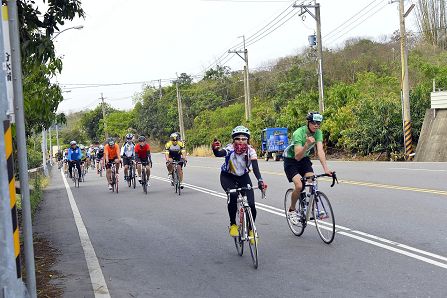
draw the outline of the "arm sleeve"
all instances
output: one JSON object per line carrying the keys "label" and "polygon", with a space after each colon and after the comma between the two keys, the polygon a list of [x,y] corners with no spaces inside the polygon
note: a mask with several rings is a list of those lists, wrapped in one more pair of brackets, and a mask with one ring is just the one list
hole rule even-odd
{"label": "arm sleeve", "polygon": [[223,157],[227,155],[227,151],[224,149],[217,149],[213,150],[214,155],[217,157]]}
{"label": "arm sleeve", "polygon": [[262,178],[259,168],[258,161],[256,160],[252,160],[252,164],[253,172],[257,179],[262,179]]}

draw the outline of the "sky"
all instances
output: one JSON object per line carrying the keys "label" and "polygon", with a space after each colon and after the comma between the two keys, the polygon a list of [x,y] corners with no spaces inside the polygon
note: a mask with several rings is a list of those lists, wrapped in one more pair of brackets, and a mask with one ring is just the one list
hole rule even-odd
{"label": "sky", "polygon": [[[102,93],[106,102],[119,109],[128,110],[133,107],[133,97],[140,92],[145,84],[158,86],[159,78],[167,86],[179,73],[201,76],[224,54],[224,59],[219,64],[227,65],[233,70],[243,69],[244,62],[239,56],[225,54],[230,48],[241,50],[243,46],[233,47],[242,42],[241,36],[245,35],[248,47],[249,67],[252,71],[269,64],[282,57],[296,54],[309,46],[308,36],[315,33],[316,23],[310,14],[298,15],[299,8],[289,8],[295,1],[273,0],[81,0],[86,19],[77,18],[61,27],[61,31],[70,27],[82,25],[80,30],[70,29],[63,32],[54,39],[57,56],[63,57],[63,70],[53,81],[58,82],[63,88],[64,101],[59,105],[58,112],[69,113],[85,109],[94,109],[100,102]],[[345,40],[356,37],[365,37],[380,40],[399,29],[398,3],[389,4],[389,0],[319,0],[321,8],[321,24],[324,49],[341,47]],[[414,9],[406,19],[407,30],[416,30]],[[272,26],[270,35],[250,37],[261,29]],[[410,7],[411,1],[405,1],[405,8]],[[87,84],[101,86],[86,88]],[[104,84],[122,84],[108,86]],[[272,20],[276,20],[266,27]]]}

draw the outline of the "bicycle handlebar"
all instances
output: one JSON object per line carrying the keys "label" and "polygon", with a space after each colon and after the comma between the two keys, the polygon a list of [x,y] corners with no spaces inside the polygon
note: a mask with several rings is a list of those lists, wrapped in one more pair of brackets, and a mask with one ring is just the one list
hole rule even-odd
{"label": "bicycle handlebar", "polygon": [[228,194],[233,193],[237,193],[242,191],[258,189],[261,191],[262,195],[262,199],[266,199],[266,191],[261,189],[257,186],[252,186],[248,184],[247,183],[247,187],[243,187],[232,189],[227,189],[226,192]]}
{"label": "bicycle handlebar", "polygon": [[332,177],[332,182],[331,186],[332,188],[335,184],[335,182],[339,183],[336,174],[335,170],[333,173],[332,171],[332,175],[326,174],[327,173],[315,175],[307,177],[303,177],[302,176],[301,181],[304,182],[309,179],[311,179],[313,180],[317,178],[324,177]]}

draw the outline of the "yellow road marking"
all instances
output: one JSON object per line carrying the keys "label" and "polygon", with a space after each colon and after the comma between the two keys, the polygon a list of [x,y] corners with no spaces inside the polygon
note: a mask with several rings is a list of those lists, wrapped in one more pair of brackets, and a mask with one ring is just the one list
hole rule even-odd
{"label": "yellow road marking", "polygon": [[[447,191],[431,189],[418,188],[412,187],[393,185],[367,182],[348,180],[339,180],[339,183],[344,184],[371,187],[378,188],[391,189],[407,191],[427,193],[442,195],[447,196]],[[263,174],[267,174],[279,176],[285,176],[285,174],[281,172],[262,171]],[[188,165],[188,167],[201,168],[211,169],[215,169],[215,167],[199,166],[192,166]],[[333,180],[330,178],[320,178],[320,180],[331,182]]]}

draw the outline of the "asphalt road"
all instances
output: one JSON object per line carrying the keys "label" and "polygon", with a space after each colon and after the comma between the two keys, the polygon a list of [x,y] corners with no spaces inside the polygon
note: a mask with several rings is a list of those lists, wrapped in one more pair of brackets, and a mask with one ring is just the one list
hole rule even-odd
{"label": "asphalt road", "polygon": [[[447,163],[330,162],[329,167],[337,172],[340,183],[331,189],[329,180],[322,180],[319,187],[331,199],[338,231],[332,244],[327,245],[322,242],[313,226],[308,226],[301,237],[293,236],[282,213],[284,192],[290,186],[282,170],[282,162],[260,161],[260,168],[268,187],[267,199],[263,200],[256,194],[258,206],[257,228],[260,236],[258,270],[253,269],[249,253],[240,258],[228,233],[228,219],[225,200],[219,181],[221,158],[190,158],[185,171],[186,186],[180,198],[166,180],[167,175],[162,156],[156,153],[148,195],[144,195],[140,186],[133,190],[121,183],[120,194],[108,192],[105,180],[90,172],[78,190],[70,180],[68,184],[101,270],[107,289],[101,288],[94,279],[99,273],[87,264],[94,262],[91,252],[84,253],[86,240],[81,236],[83,248],[61,174],[55,171],[34,229],[49,237],[62,253],[55,267],[66,276],[57,282],[65,287],[65,297],[106,297],[133,297],[417,297],[447,297]],[[314,164],[315,171],[320,173],[321,167],[317,160]]]}

